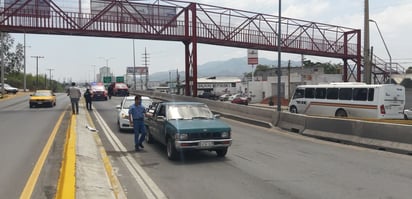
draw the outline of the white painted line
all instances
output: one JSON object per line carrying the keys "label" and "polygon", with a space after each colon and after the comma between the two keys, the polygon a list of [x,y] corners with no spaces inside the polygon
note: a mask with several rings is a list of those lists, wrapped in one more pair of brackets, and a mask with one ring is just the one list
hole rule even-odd
{"label": "white painted line", "polygon": [[121,156],[121,160],[126,166],[134,178],[141,188],[148,199],[166,199],[166,196],[157,185],[136,161],[131,154],[128,153],[126,148],[121,142],[117,136],[113,133],[101,116],[94,108],[93,111],[97,119],[97,121],[100,125],[109,142],[110,142],[113,147],[115,151],[124,153],[125,156]]}

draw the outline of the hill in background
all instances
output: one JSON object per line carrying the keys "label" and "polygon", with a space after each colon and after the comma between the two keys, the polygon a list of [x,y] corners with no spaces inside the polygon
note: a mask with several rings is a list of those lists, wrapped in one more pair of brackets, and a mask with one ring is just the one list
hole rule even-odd
{"label": "hill in background", "polygon": [[[242,57],[240,58],[233,58],[228,60],[222,61],[215,61],[206,63],[198,66],[198,77],[221,76],[229,76],[242,77],[244,73],[252,72],[252,67],[247,64],[247,57]],[[159,72],[149,75],[150,81],[169,81],[169,71],[165,71],[163,72]],[[264,58],[259,58],[259,65],[266,65],[270,66],[277,67],[277,60],[271,60]],[[295,61],[291,61],[291,65],[292,67],[301,65],[301,62]],[[183,69],[182,71],[179,71],[181,81],[185,78]],[[287,67],[289,61],[282,61],[281,66],[283,67]],[[176,75],[176,70],[171,70],[172,78],[175,79]],[[256,69],[256,66],[253,68]]]}

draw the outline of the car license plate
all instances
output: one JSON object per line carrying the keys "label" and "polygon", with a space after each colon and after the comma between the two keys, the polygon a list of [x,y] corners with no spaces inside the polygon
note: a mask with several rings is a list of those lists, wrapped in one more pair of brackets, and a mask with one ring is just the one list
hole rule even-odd
{"label": "car license plate", "polygon": [[209,147],[213,146],[213,142],[211,141],[201,141],[200,143],[200,147],[205,148],[205,147]]}
{"label": "car license plate", "polygon": [[37,104],[42,104],[42,102],[37,102]]}

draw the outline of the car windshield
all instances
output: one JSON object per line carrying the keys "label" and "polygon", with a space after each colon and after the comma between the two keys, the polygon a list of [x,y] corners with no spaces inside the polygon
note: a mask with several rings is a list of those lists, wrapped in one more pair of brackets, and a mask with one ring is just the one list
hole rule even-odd
{"label": "car windshield", "polygon": [[213,118],[213,114],[207,106],[203,104],[198,105],[196,104],[191,104],[189,105],[170,105],[168,109],[168,119],[209,119]]}
{"label": "car windshield", "polygon": [[[123,109],[127,109],[132,105],[135,103],[134,98],[132,99],[126,99],[123,105]],[[145,108],[149,108],[149,105],[153,104],[151,103],[153,102],[149,99],[142,99],[142,104]]]}

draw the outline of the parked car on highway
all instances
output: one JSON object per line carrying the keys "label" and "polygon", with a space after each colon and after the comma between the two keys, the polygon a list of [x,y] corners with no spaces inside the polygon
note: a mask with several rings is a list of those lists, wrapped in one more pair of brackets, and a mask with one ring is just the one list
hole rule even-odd
{"label": "parked car on highway", "polygon": [[146,118],[147,135],[146,138],[148,143],[152,143],[154,139],[167,147],[167,157],[171,160],[177,159],[183,154],[182,152],[189,150],[202,150],[215,151],[218,157],[223,157],[227,154],[228,148],[232,143],[231,132],[231,127],[221,120],[219,119],[219,115],[213,115],[213,114],[205,103],[191,102],[159,102],[153,115]]}
{"label": "parked car on highway", "polygon": [[128,84],[122,83],[112,83],[111,85],[113,89],[113,95],[116,96],[128,96],[129,94],[129,89],[127,85]]}
{"label": "parked car on highway", "polygon": [[404,118],[405,120],[412,119],[412,109],[405,109],[404,112]]}
{"label": "parked car on highway", "polygon": [[232,100],[231,99],[231,103],[239,104],[248,105],[249,101],[248,97],[246,96],[240,96],[240,95],[236,97]]}
{"label": "parked car on highway", "polygon": [[50,90],[37,90],[32,94],[30,95],[29,104],[30,108],[42,106],[47,106],[52,107],[56,105],[56,95]]}
{"label": "parked car on highway", "polygon": [[[120,105],[117,105],[116,107],[118,111],[117,122],[119,130],[133,129],[131,128],[134,128],[130,126],[128,116],[129,118],[128,110],[129,112],[129,107],[135,103],[135,99],[134,101],[135,96],[126,96],[128,97],[124,97]],[[144,96],[142,96],[142,105],[146,108],[148,109],[151,104],[152,106],[153,101],[150,97]]]}
{"label": "parked car on highway", "polygon": [[230,94],[222,94],[224,95],[220,95],[219,98],[220,101],[228,101]]}
{"label": "parked car on highway", "polygon": [[[7,93],[11,93],[16,94],[18,91],[18,89],[14,87],[10,86],[10,85],[5,83],[4,86],[5,92]],[[2,85],[0,82],[0,90],[1,92]]]}
{"label": "parked car on highway", "polygon": [[99,84],[95,84],[91,85],[92,100],[108,100],[108,93],[104,85],[97,83]]}
{"label": "parked car on highway", "polygon": [[202,98],[208,99],[217,100],[219,97],[214,94],[210,92],[204,92],[197,97]]}

